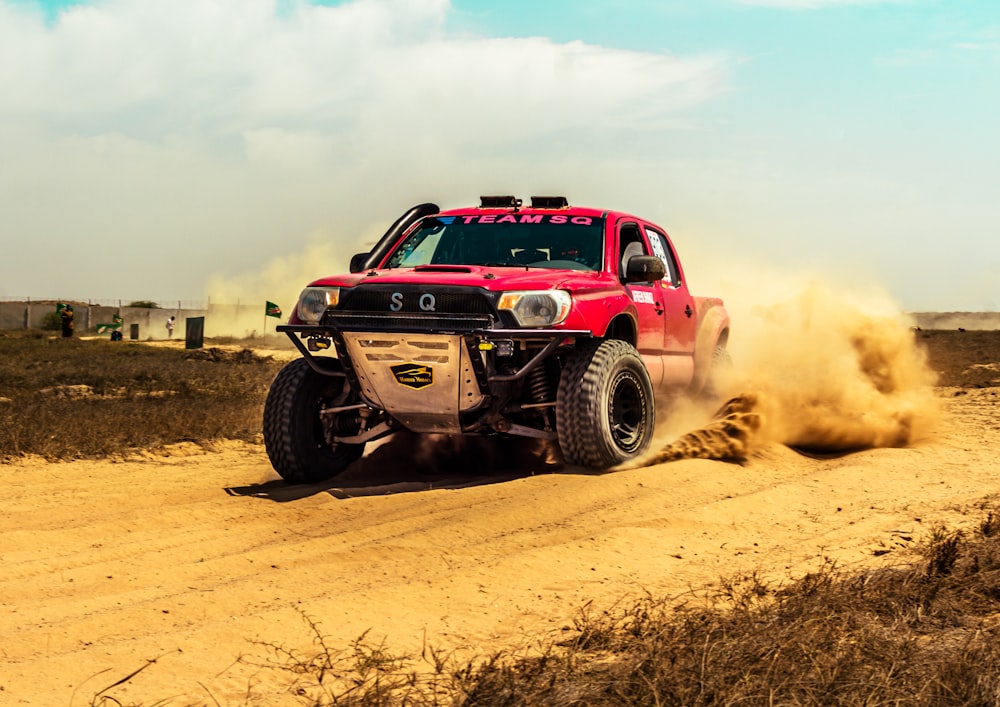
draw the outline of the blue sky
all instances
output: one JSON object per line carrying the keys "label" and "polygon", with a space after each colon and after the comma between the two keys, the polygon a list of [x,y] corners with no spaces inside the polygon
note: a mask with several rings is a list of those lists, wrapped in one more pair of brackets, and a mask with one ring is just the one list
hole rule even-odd
{"label": "blue sky", "polygon": [[286,309],[305,280],[338,271],[408,206],[431,199],[445,207],[474,203],[480,193],[563,193],[575,203],[634,211],[662,224],[673,236],[696,294],[729,294],[733,280],[819,274],[845,288],[880,286],[907,311],[1000,310],[1000,2],[932,0],[569,0],[488,2],[472,0],[360,0],[319,4],[295,0],[109,0],[73,3],[0,0],[0,296],[99,299],[282,299]]}

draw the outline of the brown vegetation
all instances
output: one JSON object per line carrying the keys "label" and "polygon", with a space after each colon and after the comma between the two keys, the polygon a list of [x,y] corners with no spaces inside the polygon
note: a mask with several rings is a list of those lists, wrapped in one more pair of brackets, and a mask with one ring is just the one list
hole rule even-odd
{"label": "brown vegetation", "polygon": [[967,543],[961,534],[940,530],[923,550],[923,561],[904,568],[886,568],[850,576],[831,566],[785,587],[770,588],[753,575],[728,579],[711,607],[677,607],[654,597],[619,612],[582,618],[578,636],[541,657],[521,659],[509,667],[495,659],[476,669],[465,705],[802,705],[995,705],[1000,694],[1000,540],[996,515],[989,513],[977,537]]}
{"label": "brown vegetation", "polygon": [[148,449],[183,441],[206,442],[219,439],[254,441],[259,437],[262,406],[269,384],[281,364],[246,349],[234,352],[216,348],[187,351],[181,348],[95,340],[83,340],[26,335],[0,338],[0,459],[36,454],[49,459],[61,459],[121,455],[135,449]]}

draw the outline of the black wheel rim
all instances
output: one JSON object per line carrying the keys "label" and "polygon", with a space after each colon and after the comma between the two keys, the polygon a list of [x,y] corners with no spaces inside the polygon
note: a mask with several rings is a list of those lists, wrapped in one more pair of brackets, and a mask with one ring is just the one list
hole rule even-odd
{"label": "black wheel rim", "polygon": [[639,448],[643,440],[646,414],[646,403],[644,391],[638,378],[632,372],[623,372],[613,380],[609,400],[609,420],[612,437],[617,447],[626,452],[632,452]]}

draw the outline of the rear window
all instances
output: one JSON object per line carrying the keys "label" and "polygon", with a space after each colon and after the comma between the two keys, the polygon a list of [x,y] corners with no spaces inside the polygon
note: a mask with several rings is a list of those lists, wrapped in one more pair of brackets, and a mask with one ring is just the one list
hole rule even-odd
{"label": "rear window", "polygon": [[604,218],[564,214],[506,213],[502,214],[476,214],[457,216],[435,216],[424,218],[418,225],[392,252],[384,267],[395,268],[440,264],[527,267],[596,271],[602,269]]}

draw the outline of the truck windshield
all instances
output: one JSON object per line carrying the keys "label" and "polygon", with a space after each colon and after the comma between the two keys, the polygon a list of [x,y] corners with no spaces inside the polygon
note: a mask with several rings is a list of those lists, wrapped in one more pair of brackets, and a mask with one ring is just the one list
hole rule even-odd
{"label": "truck windshield", "polygon": [[385,264],[389,268],[396,268],[438,264],[525,267],[594,271],[602,269],[604,218],[563,214],[511,213],[427,217],[396,247]]}

